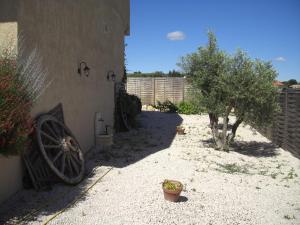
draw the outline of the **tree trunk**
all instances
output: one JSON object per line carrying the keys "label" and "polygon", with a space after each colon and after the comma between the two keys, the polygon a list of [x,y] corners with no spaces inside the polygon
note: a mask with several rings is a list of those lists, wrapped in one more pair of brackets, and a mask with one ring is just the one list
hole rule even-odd
{"label": "tree trunk", "polygon": [[222,145],[219,132],[218,129],[218,116],[212,113],[209,113],[210,125],[210,129],[211,127],[214,142],[215,146],[216,149],[220,149],[222,146]]}
{"label": "tree trunk", "polygon": [[232,132],[228,139],[230,144],[232,141],[233,143],[236,133],[237,129],[242,122],[243,122],[243,118],[238,118],[234,124],[232,128]]}
{"label": "tree trunk", "polygon": [[229,144],[227,136],[228,122],[229,121],[228,117],[232,109],[232,107],[230,106],[228,106],[224,116],[223,119],[223,123],[222,136],[221,134],[222,141],[221,139],[222,146],[220,150],[227,151],[229,151]]}
{"label": "tree trunk", "polygon": [[210,125],[211,129],[215,123],[218,124],[218,116],[214,115],[216,114],[210,113],[209,112]]}

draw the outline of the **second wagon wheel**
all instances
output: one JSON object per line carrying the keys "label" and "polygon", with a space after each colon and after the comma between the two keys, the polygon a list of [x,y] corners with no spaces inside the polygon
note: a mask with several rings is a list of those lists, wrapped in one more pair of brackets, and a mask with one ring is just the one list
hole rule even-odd
{"label": "second wagon wheel", "polygon": [[126,103],[126,95],[125,95],[121,93],[120,92],[119,100],[120,112],[122,120],[124,125],[127,130],[130,130],[131,128],[129,121],[128,109],[128,105]]}
{"label": "second wagon wheel", "polygon": [[66,183],[71,184],[77,184],[82,180],[84,172],[84,161],[83,154],[79,145],[74,136],[68,128],[54,117],[50,115],[43,115],[38,119],[36,132],[37,134],[37,138],[40,150],[44,159],[45,159],[50,168],[60,179]]}

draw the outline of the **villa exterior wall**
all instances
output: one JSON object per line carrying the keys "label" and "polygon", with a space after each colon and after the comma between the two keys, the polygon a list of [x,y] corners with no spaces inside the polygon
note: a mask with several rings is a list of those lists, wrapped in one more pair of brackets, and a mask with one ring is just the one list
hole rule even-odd
{"label": "villa exterior wall", "polygon": [[[13,26],[16,31],[14,35],[19,37],[19,43],[25,48],[20,57],[27,57],[35,48],[42,60],[42,64],[47,72],[47,82],[48,86],[37,101],[32,111],[32,117],[48,111],[59,103],[63,103],[65,122],[75,135],[84,151],[88,151],[94,144],[94,120],[96,112],[101,112],[105,123],[113,127],[114,109],[114,82],[106,80],[107,72],[113,70],[117,76],[116,80],[121,81],[124,69],[124,35],[129,35],[129,0],[42,0],[32,0],[20,1],[14,0],[17,6],[17,12],[13,10],[0,18],[0,37],[7,32],[8,26]],[[83,60],[91,70],[89,76],[80,76],[77,72],[78,66]],[[15,9],[9,2],[5,5],[2,1],[0,11],[7,9]],[[16,184],[21,180],[21,173],[16,173],[18,177]],[[0,173],[4,173],[2,166],[0,161]],[[11,183],[10,185],[19,189],[18,185]],[[8,183],[0,179],[1,185]],[[0,194],[0,202],[4,199]],[[5,177],[0,174],[0,178]]]}

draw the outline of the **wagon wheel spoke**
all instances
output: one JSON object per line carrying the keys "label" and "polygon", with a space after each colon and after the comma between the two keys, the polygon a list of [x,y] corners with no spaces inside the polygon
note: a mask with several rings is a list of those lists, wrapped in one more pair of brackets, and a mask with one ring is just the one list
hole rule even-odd
{"label": "wagon wheel spoke", "polygon": [[81,164],[80,161],[76,158],[77,157],[72,154],[74,153],[72,153],[70,154],[73,161],[75,161],[79,166]]}
{"label": "wagon wheel spoke", "polygon": [[54,164],[58,158],[63,155],[63,151],[59,151],[52,161]]}
{"label": "wagon wheel spoke", "polygon": [[51,122],[52,125],[57,135],[61,138],[65,137],[64,136],[64,132],[62,132],[63,128],[58,126],[59,125],[55,122]]}
{"label": "wagon wheel spoke", "polygon": [[59,144],[59,141],[54,138],[48,134],[43,131],[40,131],[43,136],[48,138],[50,140],[58,144]]}
{"label": "wagon wheel spoke", "polygon": [[79,174],[80,168],[79,168],[77,163],[74,162],[74,159],[78,160],[71,154],[70,153],[71,158],[70,156],[70,161],[72,165],[75,170],[76,174]]}
{"label": "wagon wheel spoke", "polygon": [[66,156],[67,155],[63,154],[62,160],[61,163],[62,161],[61,168],[61,173],[64,173],[65,171],[65,166]]}
{"label": "wagon wheel spoke", "polygon": [[66,134],[64,128],[61,129],[62,135],[63,137],[67,135]]}
{"label": "wagon wheel spoke", "polygon": [[70,147],[71,151],[78,153],[79,151],[77,148],[72,145],[68,146]]}
{"label": "wagon wheel spoke", "polygon": [[52,135],[53,136],[57,139],[59,139],[59,138],[55,132],[48,123],[44,123],[46,128],[47,128],[47,129]]}
{"label": "wagon wheel spoke", "polygon": [[51,148],[49,149],[53,148],[58,149],[56,148],[61,148],[61,145],[44,145],[45,148]]}
{"label": "wagon wheel spoke", "polygon": [[67,159],[68,169],[70,173],[70,175],[73,175],[73,173],[74,175],[73,170],[70,159],[70,155],[67,155]]}

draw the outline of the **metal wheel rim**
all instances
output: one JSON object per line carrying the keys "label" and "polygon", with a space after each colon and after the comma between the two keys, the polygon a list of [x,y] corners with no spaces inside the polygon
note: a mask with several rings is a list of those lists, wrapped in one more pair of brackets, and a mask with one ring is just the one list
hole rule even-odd
{"label": "metal wheel rim", "polygon": [[131,128],[131,127],[128,122],[128,118],[127,113],[125,109],[126,107],[122,101],[122,97],[120,97],[120,106],[121,118],[122,116],[123,123],[127,130],[130,130]]}

